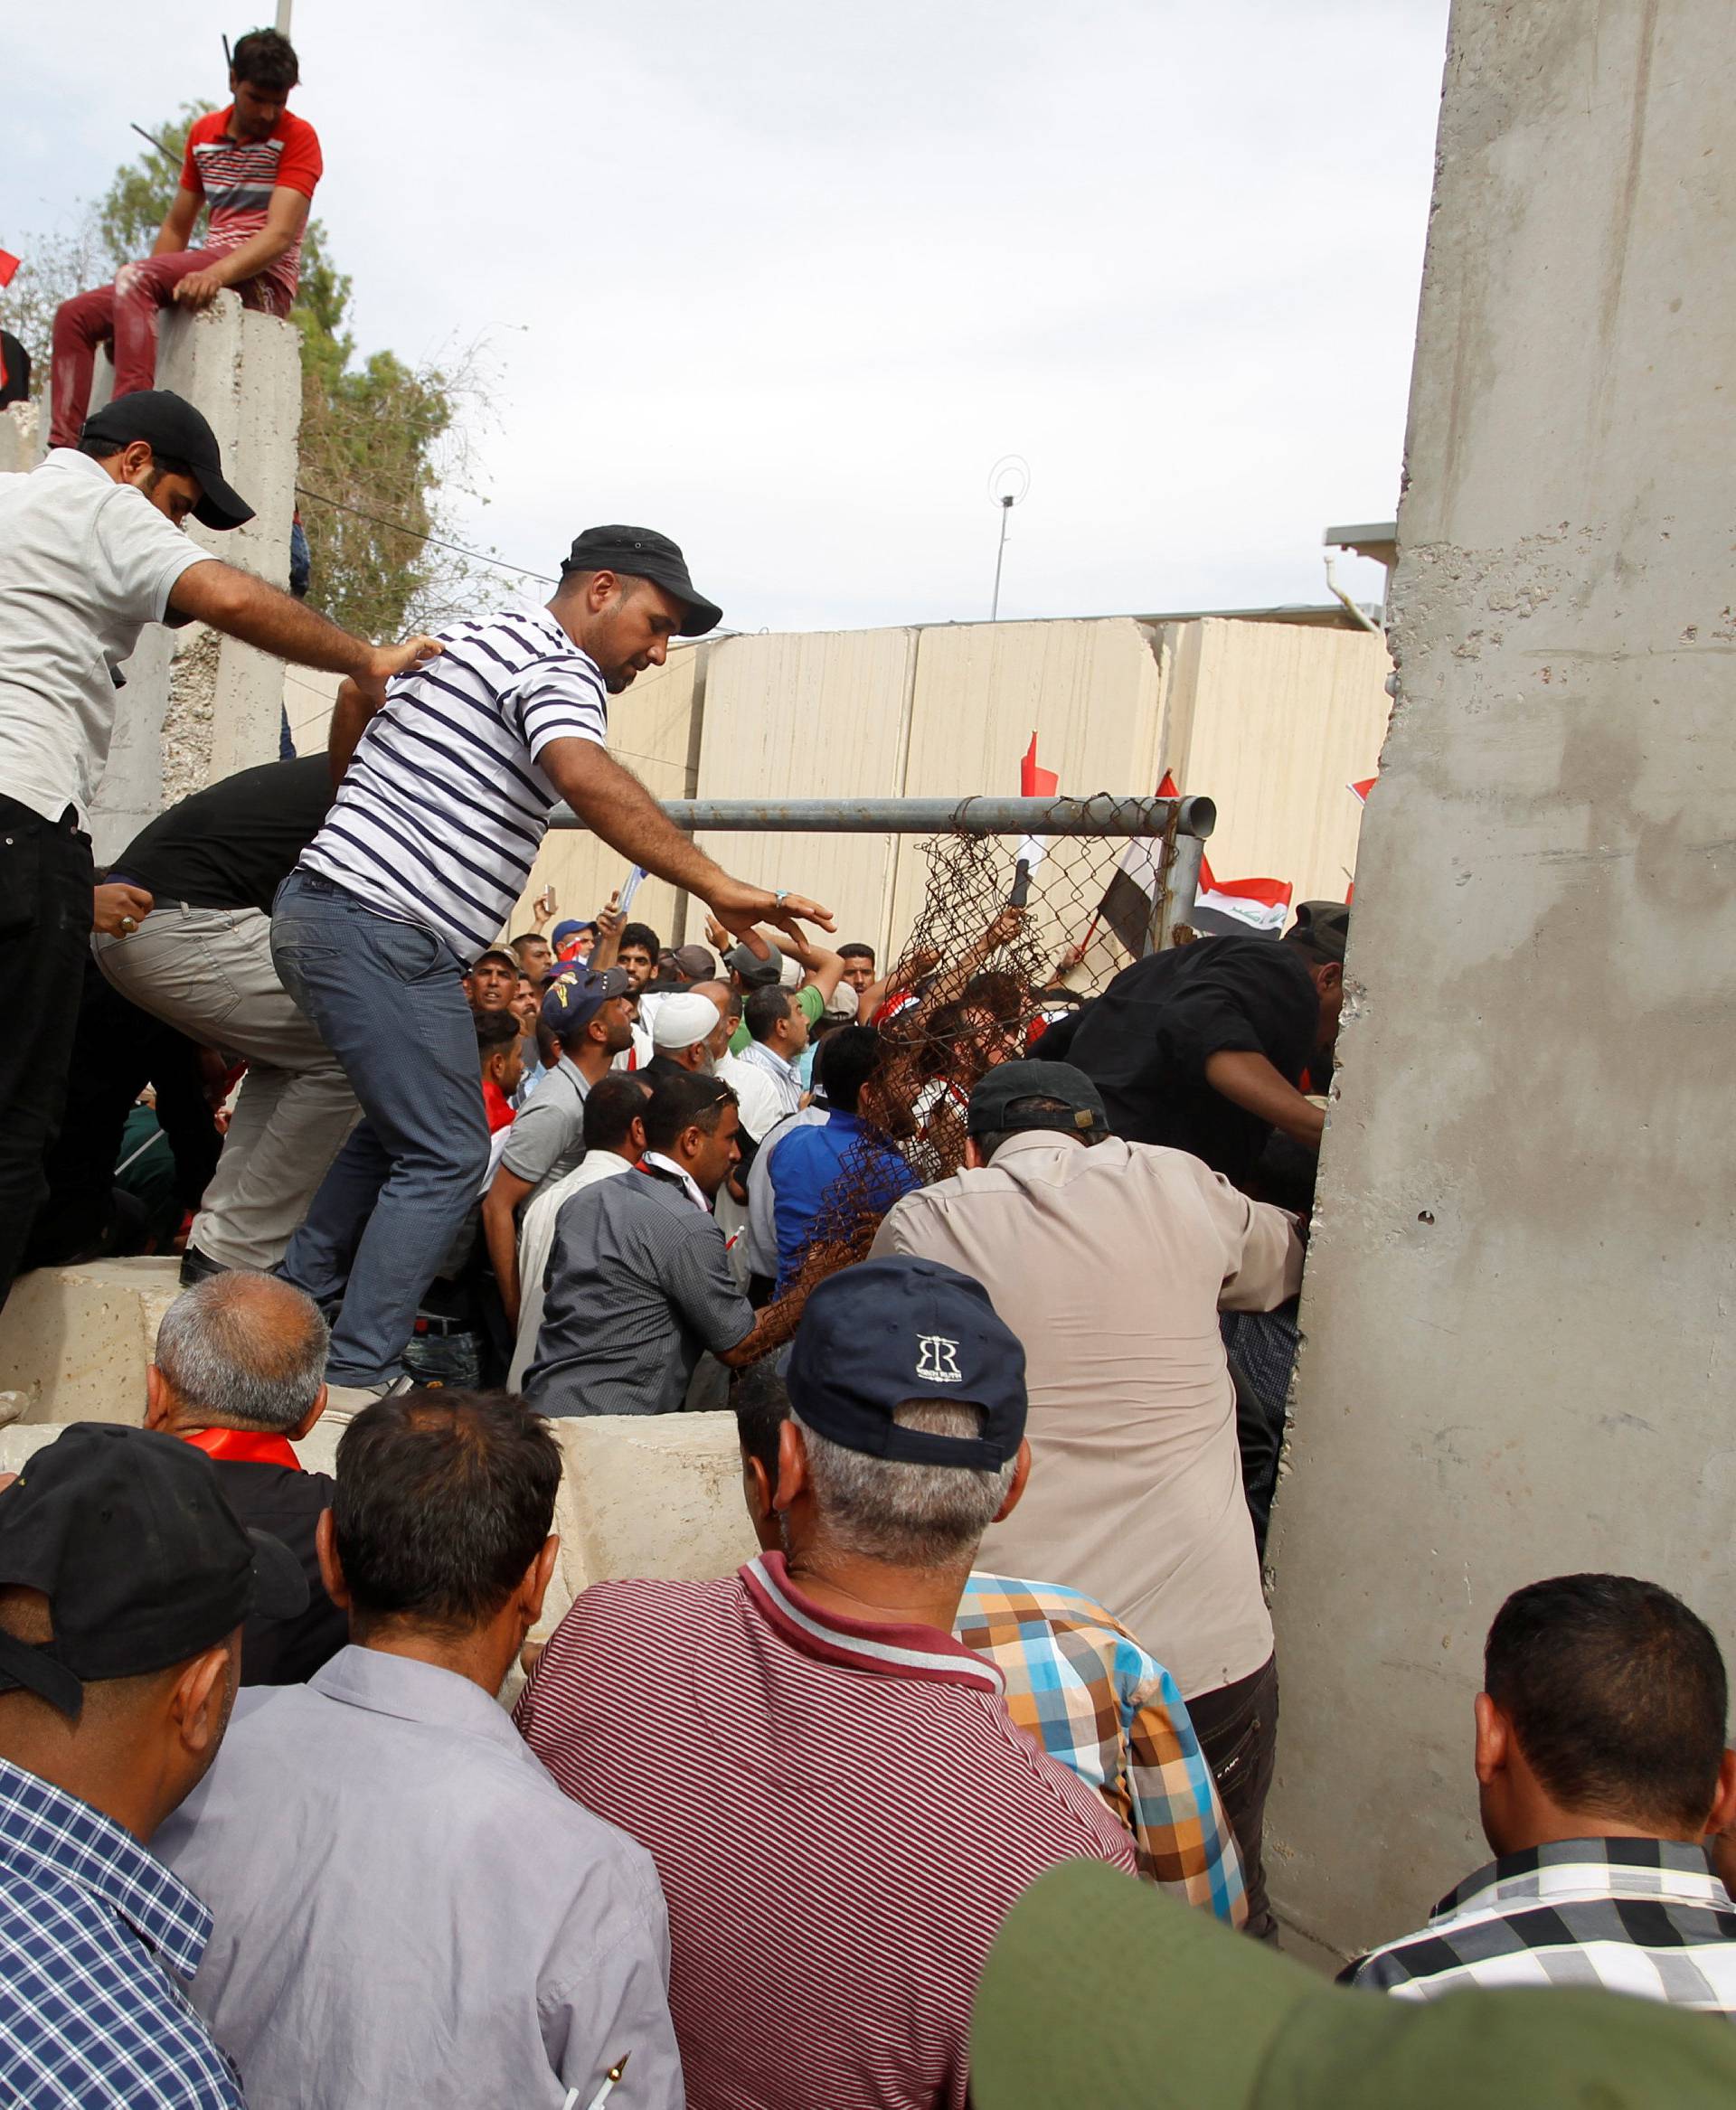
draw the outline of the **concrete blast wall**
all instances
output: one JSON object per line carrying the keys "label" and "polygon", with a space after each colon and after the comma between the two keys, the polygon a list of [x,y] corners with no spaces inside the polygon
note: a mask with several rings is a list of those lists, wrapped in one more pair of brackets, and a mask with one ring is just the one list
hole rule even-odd
{"label": "concrete blast wall", "polygon": [[1400,694],[1363,845],[1349,1010],[1307,1277],[1291,1472],[1277,1509],[1272,1556],[1285,1703],[1269,1860],[1286,1916],[1344,1953],[1415,1926],[1436,1898],[1484,1858],[1468,1749],[1483,1634],[1505,1595],[1525,1581],[1570,1570],[1626,1570],[1677,1589],[1736,1652],[1735,1445],[1731,1436],[1736,1176],[1731,1053],[1736,1017],[1736,758],[1730,709],[1736,299],[1724,262],[1736,203],[1729,131],[1736,61],[1724,0],[1559,0],[1552,6],[1456,5],[1417,352],[1392,614]]}

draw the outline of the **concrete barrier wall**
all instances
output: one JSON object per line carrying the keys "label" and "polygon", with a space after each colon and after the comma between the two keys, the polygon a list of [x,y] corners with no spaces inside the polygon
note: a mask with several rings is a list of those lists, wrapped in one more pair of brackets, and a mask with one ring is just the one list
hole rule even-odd
{"label": "concrete barrier wall", "polygon": [[[745,1512],[733,1414],[560,1419],[552,1424],[564,1458],[554,1525],[562,1549],[538,1632],[550,1631],[579,1590],[596,1580],[638,1576],[694,1580],[729,1573],[757,1550]],[[82,1419],[138,1424],[144,1411],[144,1376],[163,1313],[176,1293],[176,1262],[146,1258],[35,1272],[20,1278],[0,1319],[0,1471],[13,1471],[67,1423]],[[324,1418],[297,1448],[305,1467],[331,1473],[343,1427]]]}
{"label": "concrete barrier wall", "polygon": [[1472,1707],[1488,1622],[1514,1587],[1564,1571],[1621,1570],[1674,1588],[1736,1650],[1730,1373],[1736,1360],[1736,1126],[1731,1120],[1731,1045],[1736,1023],[1736,745],[1731,739],[1730,462],[1736,457],[1736,303],[1727,274],[1707,271],[1707,232],[1736,219],[1736,170],[1726,146],[1736,59],[1722,0],[1563,0],[1548,9],[1456,5],[1421,308],[1392,612],[1401,689],[1369,816],[1348,968],[1351,993],[1306,1285],[1290,1474],[1277,1502],[1271,1551],[1284,1704],[1267,1857],[1279,1908],[1342,1953],[1402,1934],[1484,1856],[1471,1766]]}

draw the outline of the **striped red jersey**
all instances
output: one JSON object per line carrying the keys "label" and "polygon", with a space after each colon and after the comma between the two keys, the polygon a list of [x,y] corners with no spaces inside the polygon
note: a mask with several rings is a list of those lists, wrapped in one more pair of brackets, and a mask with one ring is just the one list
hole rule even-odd
{"label": "striped red jersey", "polygon": [[[260,141],[239,141],[228,136],[232,108],[200,117],[191,127],[180,180],[181,188],[205,201],[210,210],[209,227],[200,247],[221,254],[231,250],[263,230],[272,191],[279,186],[293,189],[311,200],[324,169],[317,135],[310,124],[286,110],[268,138]],[[286,311],[297,293],[302,241],[299,235],[289,249],[259,275],[283,293]]]}
{"label": "striped red jersey", "polygon": [[1051,1865],[1077,1857],[1135,1872],[1131,1842],[1096,1794],[1010,1723],[995,1667],[936,1629],[854,1623],[822,1610],[790,1586],[780,1555],[768,1554],[719,1582],[605,1582],[580,1595],[549,1644],[516,1714],[528,1743],[570,1795],[636,1837],[654,1855],[670,1910],[671,1999],[692,2110],[965,2110],[968,2022],[976,1984],[999,1922],[1022,1891]]}

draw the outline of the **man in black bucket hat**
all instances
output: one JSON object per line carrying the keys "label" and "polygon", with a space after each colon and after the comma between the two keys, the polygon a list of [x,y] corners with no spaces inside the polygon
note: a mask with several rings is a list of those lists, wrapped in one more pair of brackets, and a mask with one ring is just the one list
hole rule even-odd
{"label": "man in black bucket hat", "polygon": [[243,2096],[232,2069],[178,1989],[196,1973],[212,1928],[210,1911],[146,1849],[152,1833],[203,1776],[222,1742],[238,1685],[241,1625],[250,1614],[291,1617],[307,1606],[307,1584],[293,1554],[278,1541],[241,1526],[205,1454],[170,1436],[116,1424],[72,1424],[0,1493],[0,2097],[24,2104],[184,2104],[240,2110]]}

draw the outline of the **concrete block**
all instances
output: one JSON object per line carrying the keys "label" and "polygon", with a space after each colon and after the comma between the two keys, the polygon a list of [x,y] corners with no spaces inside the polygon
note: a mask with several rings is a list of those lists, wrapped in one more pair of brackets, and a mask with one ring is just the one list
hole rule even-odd
{"label": "concrete block", "polygon": [[178,1262],[171,1257],[118,1259],[71,1267],[39,1269],[18,1278],[0,1319],[0,1387],[23,1394],[26,1403],[19,1419],[31,1423],[96,1420],[138,1422],[144,1412],[144,1378],[162,1314],[177,1292]]}

